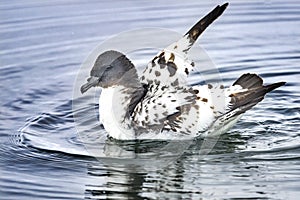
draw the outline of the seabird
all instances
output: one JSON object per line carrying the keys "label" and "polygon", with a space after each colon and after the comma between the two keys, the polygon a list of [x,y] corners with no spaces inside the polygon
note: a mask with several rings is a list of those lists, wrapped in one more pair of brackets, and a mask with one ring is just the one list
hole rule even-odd
{"label": "seabird", "polygon": [[285,82],[279,82],[267,85],[263,85],[263,79],[256,74],[246,73],[239,77],[231,86],[227,87],[220,85],[206,84],[208,85],[191,86],[187,85],[185,81],[189,74],[194,69],[194,63],[188,59],[188,54],[189,50],[204,30],[215,20],[222,14],[228,5],[228,2],[221,6],[219,5],[193,26],[181,39],[165,48],[154,57],[148,64],[141,76],[139,77],[135,67],[129,59],[123,53],[113,50],[107,51],[98,56],[91,71],[86,83],[81,87],[81,94],[93,87],[101,87],[102,90],[99,101],[99,108],[100,120],[110,137],[120,140],[149,139],[164,139],[187,138],[189,139],[200,136],[209,136],[218,135],[224,133],[230,129],[246,111],[250,109],[262,100],[267,93],[285,84]]}

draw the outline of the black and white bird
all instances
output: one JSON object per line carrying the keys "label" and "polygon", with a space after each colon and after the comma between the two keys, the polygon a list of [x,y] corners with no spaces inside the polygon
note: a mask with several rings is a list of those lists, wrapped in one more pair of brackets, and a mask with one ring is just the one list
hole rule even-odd
{"label": "black and white bird", "polygon": [[280,82],[268,85],[263,85],[263,80],[258,75],[248,73],[241,76],[230,86],[216,85],[210,84],[206,85],[192,86],[186,85],[185,81],[189,74],[194,69],[194,63],[188,59],[188,54],[189,50],[204,30],[216,19],[222,14],[228,5],[228,3],[218,6],[193,26],[181,39],[165,48],[154,57],[148,64],[142,75],[139,77],[135,67],[129,59],[121,53],[113,50],[107,51],[98,56],[87,80],[88,82],[81,87],[81,92],[84,93],[92,87],[102,87],[99,103],[100,120],[103,124],[110,137],[121,140],[146,139],[172,139],[185,138],[189,139],[200,136],[209,136],[218,135],[224,133],[228,130],[239,120],[243,113],[250,109],[262,100],[267,93],[285,84],[285,82]]}

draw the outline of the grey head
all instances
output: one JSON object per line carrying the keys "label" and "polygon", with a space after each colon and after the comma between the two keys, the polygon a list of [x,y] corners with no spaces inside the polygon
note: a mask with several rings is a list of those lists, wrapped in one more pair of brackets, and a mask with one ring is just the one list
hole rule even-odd
{"label": "grey head", "polygon": [[84,93],[92,87],[99,87],[106,88],[117,85],[123,85],[127,87],[136,87],[140,86],[140,84],[136,70],[134,66],[128,58],[123,54],[114,50],[110,50],[103,53],[98,56],[90,73],[90,77],[88,78],[86,83],[81,87],[81,93]]}

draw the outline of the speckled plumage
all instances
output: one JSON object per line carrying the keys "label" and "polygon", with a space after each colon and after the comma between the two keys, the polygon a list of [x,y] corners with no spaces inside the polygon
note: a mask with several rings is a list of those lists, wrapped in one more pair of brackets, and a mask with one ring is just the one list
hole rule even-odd
{"label": "speckled plumage", "polygon": [[265,94],[284,84],[284,82],[275,83],[270,85],[264,86],[261,78],[255,74],[245,74],[235,81],[232,86],[228,87],[221,85],[210,85],[192,86],[186,85],[186,79],[193,69],[194,63],[188,59],[188,51],[203,31],[216,19],[223,13],[228,4],[217,7],[198,22],[178,41],[170,45],[157,54],[148,64],[142,75],[139,78],[134,66],[126,56],[119,52],[113,51],[109,51],[99,55],[91,72],[91,76],[81,89],[82,93],[86,92],[90,87],[97,86],[103,87],[99,103],[100,120],[110,136],[116,139],[126,140],[131,139],[174,139],[183,138],[190,139],[194,137],[221,134],[225,132],[234,125],[244,112],[250,109],[264,98]]}

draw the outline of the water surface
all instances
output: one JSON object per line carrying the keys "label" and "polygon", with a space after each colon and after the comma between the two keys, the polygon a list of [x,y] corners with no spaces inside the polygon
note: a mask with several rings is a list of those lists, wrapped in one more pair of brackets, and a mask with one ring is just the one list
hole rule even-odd
{"label": "water surface", "polygon": [[[300,51],[300,23],[299,2],[290,0],[286,1],[232,1],[223,16],[214,23],[201,37],[199,42],[218,68],[225,84],[228,85],[243,73],[251,72],[260,74],[266,82],[287,81],[287,85],[267,95],[266,99],[245,115],[234,128],[217,140],[214,149],[207,155],[203,155],[203,139],[186,143],[180,142],[170,144],[168,141],[125,143],[106,140],[104,128],[90,119],[88,113],[98,107],[94,104],[75,111],[88,119],[83,124],[87,130],[85,145],[78,136],[73,117],[72,104],[74,82],[81,65],[91,52],[102,42],[123,31],[147,27],[160,27],[183,33],[199,19],[216,5],[224,2],[214,1],[166,1],[157,3],[145,1],[78,1],[61,0],[57,1],[2,1],[0,8],[0,83],[1,92],[0,97],[0,167],[1,171],[0,188],[2,199],[103,199],[107,198],[142,199],[232,199],[236,198],[271,199],[295,199],[299,196],[300,160],[300,91],[299,71]],[[151,51],[142,51],[132,55],[133,61],[140,69],[151,57]],[[89,155],[90,151],[86,149],[86,144],[100,152],[101,160]],[[191,79],[192,84],[202,83],[201,74],[194,73]],[[99,148],[95,148],[95,144],[99,144]],[[174,144],[179,148],[173,149]],[[128,45],[125,40],[123,45]]]}

